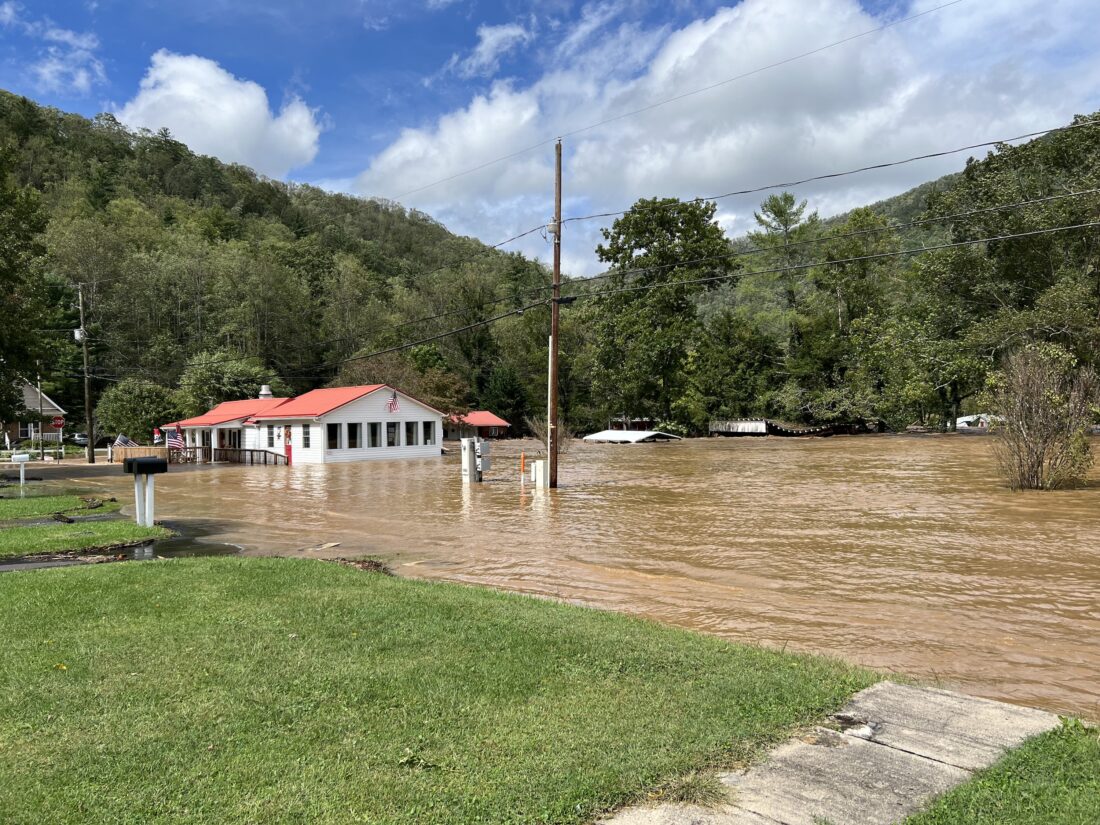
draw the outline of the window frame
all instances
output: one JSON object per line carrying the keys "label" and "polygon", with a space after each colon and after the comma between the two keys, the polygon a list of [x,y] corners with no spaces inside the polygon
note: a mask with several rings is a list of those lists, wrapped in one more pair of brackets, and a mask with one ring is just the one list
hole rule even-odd
{"label": "window frame", "polygon": [[[400,447],[400,429],[397,421],[386,421],[386,439],[385,443],[387,448]],[[392,433],[392,442],[391,439],[391,431]]]}
{"label": "window frame", "polygon": [[302,424],[302,449],[310,449],[311,445],[311,435],[310,424]]}
{"label": "window frame", "polygon": [[274,449],[275,445],[275,425],[271,424],[267,424],[267,449]]}
{"label": "window frame", "polygon": [[[417,421],[404,421],[404,433],[403,446],[419,446],[418,431],[419,429]],[[412,440],[410,443],[409,436],[412,435]]]}
{"label": "window frame", "polygon": [[[340,444],[340,437],[341,427],[340,422],[326,422],[326,441],[325,439],[326,450],[337,450],[341,449]],[[335,434],[335,440],[333,437]],[[335,447],[333,445],[335,441]]]}
{"label": "window frame", "polygon": [[363,447],[362,438],[362,432],[363,430],[361,422],[346,422],[346,449],[359,449]]}
{"label": "window frame", "polygon": [[422,421],[422,434],[421,443],[425,446],[434,446],[436,443],[436,423],[434,420]]}
{"label": "window frame", "polygon": [[383,446],[382,435],[382,429],[381,422],[368,422],[367,445],[368,449],[375,448],[380,448]]}

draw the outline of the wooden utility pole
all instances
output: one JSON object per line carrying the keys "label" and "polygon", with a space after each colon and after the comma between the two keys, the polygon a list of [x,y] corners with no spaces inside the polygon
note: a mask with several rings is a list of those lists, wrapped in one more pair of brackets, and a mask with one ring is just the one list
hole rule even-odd
{"label": "wooden utility pole", "polygon": [[83,292],[83,284],[78,284],[79,319],[80,327],[77,332],[83,350],[84,404],[86,423],[86,433],[87,437],[86,454],[87,463],[95,464],[95,432],[92,411],[89,368],[89,357],[87,335],[85,327],[85,322]]}
{"label": "wooden utility pole", "polygon": [[555,157],[555,199],[553,225],[554,242],[553,251],[553,290],[552,294],[548,389],[548,438],[549,488],[558,487],[559,424],[558,417],[558,358],[561,270],[561,230],[562,172],[562,145],[560,139],[556,142]]}

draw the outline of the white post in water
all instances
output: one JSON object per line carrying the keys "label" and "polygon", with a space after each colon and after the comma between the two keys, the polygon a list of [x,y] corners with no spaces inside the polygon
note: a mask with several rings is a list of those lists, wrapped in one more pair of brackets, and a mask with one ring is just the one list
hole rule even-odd
{"label": "white post in water", "polygon": [[463,483],[479,482],[482,480],[481,471],[480,446],[478,438],[461,438],[461,474]]}

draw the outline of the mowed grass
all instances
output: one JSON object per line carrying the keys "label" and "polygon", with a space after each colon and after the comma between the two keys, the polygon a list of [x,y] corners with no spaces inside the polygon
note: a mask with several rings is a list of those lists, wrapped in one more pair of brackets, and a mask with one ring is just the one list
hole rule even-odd
{"label": "mowed grass", "polygon": [[924,812],[906,820],[906,825],[1076,825],[1095,825],[1100,822],[1100,729],[1087,727],[1078,721],[1069,721],[1060,728],[1035,738],[1007,755],[994,766],[942,797]]}
{"label": "mowed grass", "polygon": [[320,561],[234,557],[114,564],[0,575],[0,777],[0,806],[5,822],[498,823],[581,823],[688,773],[748,758],[839,707],[848,696],[879,677],[839,662],[742,646],[624,616],[477,588],[397,579]]}
{"label": "mowed grass", "polygon": [[0,521],[47,516],[57,513],[78,514],[83,510],[89,513],[102,514],[117,511],[120,505],[116,502],[105,501],[98,507],[89,510],[87,501],[75,495],[45,495],[19,498],[0,498]]}
{"label": "mowed grass", "polygon": [[172,531],[159,527],[146,528],[129,521],[117,520],[79,521],[69,524],[64,523],[6,527],[0,526],[0,559],[43,553],[57,553],[69,551],[86,551],[96,549],[110,549],[140,542],[145,540],[173,536]]}

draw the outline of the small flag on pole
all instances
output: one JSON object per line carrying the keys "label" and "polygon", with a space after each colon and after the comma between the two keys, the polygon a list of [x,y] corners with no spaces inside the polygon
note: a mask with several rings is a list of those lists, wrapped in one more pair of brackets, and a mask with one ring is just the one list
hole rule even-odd
{"label": "small flag on pole", "polygon": [[395,390],[391,397],[387,402],[387,408],[390,413],[394,413],[398,412],[400,408],[397,392]]}
{"label": "small flag on pole", "polygon": [[168,433],[167,444],[168,449],[184,449],[185,443],[181,429],[178,427]]}
{"label": "small flag on pole", "polygon": [[138,447],[137,443],[127,437],[123,434],[119,434],[115,441],[113,446],[118,447]]}

